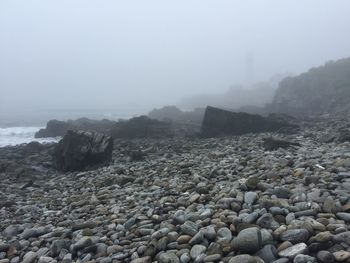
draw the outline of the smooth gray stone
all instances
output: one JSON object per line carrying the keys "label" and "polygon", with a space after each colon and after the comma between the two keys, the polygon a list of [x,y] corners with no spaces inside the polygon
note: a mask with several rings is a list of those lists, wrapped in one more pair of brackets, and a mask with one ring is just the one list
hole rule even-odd
{"label": "smooth gray stone", "polygon": [[337,217],[347,222],[348,224],[350,221],[350,213],[340,212],[336,214]]}
{"label": "smooth gray stone", "polygon": [[281,257],[285,257],[291,259],[295,259],[293,258],[299,254],[302,254],[308,251],[307,246],[305,243],[299,243],[292,246],[278,252],[278,255]]}
{"label": "smooth gray stone", "polygon": [[266,245],[261,249],[257,252],[254,254],[259,257],[266,262],[271,262],[276,260],[278,255],[277,254],[276,248],[272,245],[268,244],[269,245]]}
{"label": "smooth gray stone", "polygon": [[308,255],[300,254],[299,254],[294,258],[293,263],[317,263],[317,262],[316,258],[312,257]]}
{"label": "smooth gray stone", "polygon": [[298,243],[305,242],[308,240],[309,236],[309,232],[305,229],[289,229],[291,230],[287,230],[280,235],[280,239],[283,241],[289,241],[293,243],[294,244]]}
{"label": "smooth gray stone", "polygon": [[186,221],[185,223],[181,225],[181,231],[185,234],[191,235],[192,236],[196,235],[196,234],[198,231],[198,227],[194,222],[190,221]]}
{"label": "smooth gray stone", "polygon": [[193,260],[195,260],[197,257],[205,252],[207,248],[205,246],[201,245],[195,245],[191,248],[190,253],[190,255]]}
{"label": "smooth gray stone", "polygon": [[252,256],[247,254],[242,254],[234,257],[229,260],[229,263],[265,263],[265,261],[260,258],[256,256]]}
{"label": "smooth gray stone", "polygon": [[262,245],[262,238],[261,233],[259,229],[255,227],[251,227],[253,228],[247,228],[239,232],[238,236],[237,237],[233,239],[233,247],[237,250],[244,253],[254,253],[258,251],[261,247]]}
{"label": "smooth gray stone", "polygon": [[217,236],[218,240],[225,240],[229,242],[231,241],[232,237],[232,235],[231,230],[226,227],[222,228],[220,228],[217,232]]}
{"label": "smooth gray stone", "polygon": [[161,263],[180,263],[180,260],[176,254],[171,252],[165,252],[167,253],[162,253],[159,257],[159,258],[158,262]]}
{"label": "smooth gray stone", "polygon": [[335,262],[335,259],[332,253],[328,251],[324,250],[317,252],[317,258],[320,263],[330,263]]}

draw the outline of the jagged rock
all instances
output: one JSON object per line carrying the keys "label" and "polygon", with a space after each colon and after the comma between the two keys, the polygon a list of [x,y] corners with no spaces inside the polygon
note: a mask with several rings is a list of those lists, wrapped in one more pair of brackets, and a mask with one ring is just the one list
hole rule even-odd
{"label": "jagged rock", "polygon": [[166,122],[148,118],[147,116],[142,116],[138,117],[135,117],[127,121],[121,121],[115,124],[111,130],[111,134],[113,138],[129,139],[140,138],[161,138],[172,137],[171,124]]}
{"label": "jagged rock", "polygon": [[163,108],[157,109],[153,109],[150,113],[149,111],[148,115],[150,118],[155,119],[162,121],[169,121],[169,120],[176,123],[183,123],[200,124],[203,118],[205,108],[197,108],[192,111],[183,111],[178,108],[175,106],[164,106]]}
{"label": "jagged rock", "polygon": [[204,137],[214,137],[226,135],[241,135],[247,133],[257,133],[264,132],[281,131],[286,128],[290,129],[297,126],[283,120],[278,120],[275,118],[264,117],[256,114],[251,114],[240,112],[233,112],[209,106],[206,109],[201,129],[201,135]]}
{"label": "jagged rock", "polygon": [[93,120],[86,118],[80,118],[76,120],[68,120],[66,123],[65,121],[51,120],[47,123],[46,128],[40,130],[35,134],[35,138],[56,137],[60,136],[64,136],[68,130],[76,130],[93,131],[102,133],[109,134],[111,129],[115,124],[117,122],[106,120],[107,119],[99,120]]}
{"label": "jagged rock", "polygon": [[62,136],[65,134],[69,127],[68,123],[63,121],[55,120],[51,120],[47,123],[46,128],[42,129],[41,129],[35,134],[35,138],[39,138],[54,137]]}
{"label": "jagged rock", "polygon": [[68,131],[64,138],[59,142],[55,148],[54,153],[54,157],[57,169],[63,171],[72,171],[81,170],[85,168],[108,163],[112,157],[113,143],[113,139],[109,136],[97,133],[90,132],[84,131]]}

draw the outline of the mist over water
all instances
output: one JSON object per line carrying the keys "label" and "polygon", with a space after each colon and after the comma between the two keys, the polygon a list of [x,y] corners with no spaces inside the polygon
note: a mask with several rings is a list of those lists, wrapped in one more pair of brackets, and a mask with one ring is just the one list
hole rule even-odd
{"label": "mist over water", "polygon": [[175,1],[147,0],[0,0],[0,263],[117,262],[137,263],[238,262],[321,262],[350,262],[350,0],[179,0]]}
{"label": "mist over water", "polygon": [[[101,2],[85,0],[55,2],[38,0],[28,1],[1,1],[0,6],[0,89],[0,123],[16,122],[42,124],[52,117],[63,119],[87,116],[101,118],[106,114],[117,117],[145,113],[155,107],[178,104],[185,99],[202,94],[223,94],[233,85],[248,85],[266,81],[276,74],[297,74],[328,61],[350,56],[350,30],[350,1],[327,1],[313,0],[304,2],[288,1],[183,1],[167,2],[158,0],[150,1],[105,1]],[[131,109],[126,113],[119,109]]]}

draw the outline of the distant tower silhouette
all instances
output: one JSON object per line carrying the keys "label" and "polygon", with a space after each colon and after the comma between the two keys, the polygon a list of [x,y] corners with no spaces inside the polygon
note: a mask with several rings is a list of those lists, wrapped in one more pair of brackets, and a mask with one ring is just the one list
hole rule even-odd
{"label": "distant tower silhouette", "polygon": [[247,53],[245,58],[246,76],[246,83],[249,84],[253,84],[254,82],[254,55],[251,53]]}

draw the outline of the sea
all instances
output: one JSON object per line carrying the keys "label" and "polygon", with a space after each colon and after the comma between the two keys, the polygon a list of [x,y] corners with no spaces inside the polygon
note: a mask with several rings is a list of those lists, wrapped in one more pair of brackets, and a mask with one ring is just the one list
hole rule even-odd
{"label": "sea", "polygon": [[59,141],[61,139],[60,137],[50,138],[35,138],[35,133],[44,127],[8,127],[4,128],[0,128],[0,147],[11,146],[28,143],[34,141],[36,141],[42,143],[50,143]]}
{"label": "sea", "polygon": [[35,111],[3,112],[0,111],[0,147],[11,146],[27,143],[34,141],[42,143],[50,143],[59,141],[62,138],[35,138],[35,133],[45,126],[48,120],[55,119],[65,121],[71,119],[77,119],[83,117],[99,120],[106,119],[117,121],[120,119],[127,119],[147,113],[153,108],[149,106],[142,106],[138,107],[119,107],[115,109],[62,109]]}

